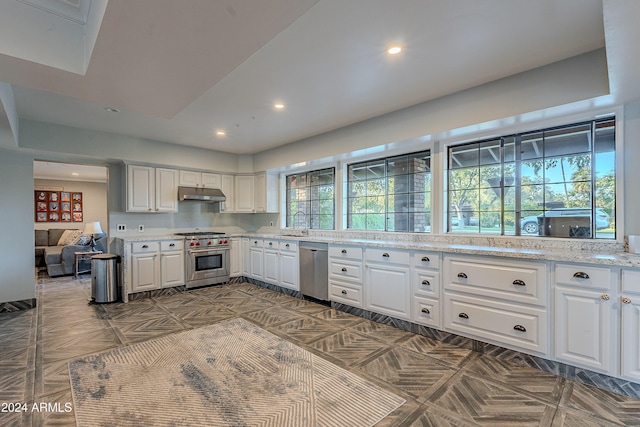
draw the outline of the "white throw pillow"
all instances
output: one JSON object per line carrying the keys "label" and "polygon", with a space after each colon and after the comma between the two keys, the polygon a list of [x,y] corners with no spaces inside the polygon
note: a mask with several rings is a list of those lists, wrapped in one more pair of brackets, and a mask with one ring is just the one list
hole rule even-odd
{"label": "white throw pillow", "polygon": [[78,237],[82,235],[82,231],[80,230],[65,230],[61,236],[59,240],[57,245],[60,246],[64,246],[74,244],[74,243],[78,238]]}
{"label": "white throw pillow", "polygon": [[82,246],[88,245],[91,238],[91,236],[90,235],[82,234],[74,241],[73,245],[84,245]]}

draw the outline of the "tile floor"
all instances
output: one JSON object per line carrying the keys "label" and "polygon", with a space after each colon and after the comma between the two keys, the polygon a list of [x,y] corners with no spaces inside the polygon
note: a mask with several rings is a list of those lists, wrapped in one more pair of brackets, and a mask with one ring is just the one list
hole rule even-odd
{"label": "tile floor", "polygon": [[[75,280],[69,277],[37,280],[37,309],[0,315],[0,403],[27,402],[30,409],[23,413],[0,412],[0,426],[43,425],[74,426],[73,412],[64,412],[64,403],[72,401],[67,366],[69,360],[171,333],[215,323],[232,317],[241,317],[379,385],[405,398],[407,402],[378,425],[385,426],[526,426],[597,426],[640,425],[640,401],[611,393],[562,378],[433,340],[245,283],[212,287],[122,304],[88,305],[90,280],[86,277]],[[33,402],[54,403],[53,410],[31,411]]]}

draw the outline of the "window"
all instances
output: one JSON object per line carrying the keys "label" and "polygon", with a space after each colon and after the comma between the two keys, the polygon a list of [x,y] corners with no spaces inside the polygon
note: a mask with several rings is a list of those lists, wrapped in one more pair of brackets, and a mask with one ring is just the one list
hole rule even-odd
{"label": "window", "polygon": [[425,232],[430,230],[430,151],[422,152],[356,163],[348,166],[347,227],[351,229],[416,232]]}
{"label": "window", "polygon": [[286,176],[286,226],[294,228],[329,229],[334,229],[335,207],[334,186],[335,168],[329,168],[310,172],[291,175]]}
{"label": "window", "polygon": [[599,120],[503,137],[450,147],[448,153],[448,231],[492,234],[615,239],[615,119],[608,118]]}

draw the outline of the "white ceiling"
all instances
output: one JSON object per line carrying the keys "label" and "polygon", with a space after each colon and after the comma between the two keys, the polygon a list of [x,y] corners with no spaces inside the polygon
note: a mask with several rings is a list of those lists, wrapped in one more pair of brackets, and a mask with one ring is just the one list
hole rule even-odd
{"label": "white ceiling", "polygon": [[[87,72],[84,76],[0,54],[0,80],[12,84],[20,118],[55,123],[237,153],[255,153],[551,63],[606,46],[611,85],[622,96],[640,99],[640,90],[635,82],[640,69],[636,27],[640,13],[639,0],[605,0],[604,11],[602,0],[274,0],[257,2],[250,0],[135,0],[109,0]],[[384,51],[392,43],[400,43],[405,50],[394,58]],[[286,103],[284,111],[276,111],[272,106],[277,100]],[[214,136],[217,129],[226,130],[226,137]],[[104,107],[118,108],[120,113],[107,112]]]}

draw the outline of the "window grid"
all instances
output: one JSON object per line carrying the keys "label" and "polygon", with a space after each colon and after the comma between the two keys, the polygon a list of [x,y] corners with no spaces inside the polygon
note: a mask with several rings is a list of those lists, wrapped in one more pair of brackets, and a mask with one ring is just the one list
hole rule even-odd
{"label": "window grid", "polygon": [[335,199],[334,195],[335,181],[335,168],[329,168],[286,176],[286,226],[293,228],[328,229],[335,229]]}
{"label": "window grid", "polygon": [[502,137],[450,147],[448,153],[447,230],[457,232],[511,235],[535,235],[555,237],[596,238],[615,238],[615,179],[615,119],[609,118]]}
{"label": "window grid", "polygon": [[416,232],[430,232],[430,151],[423,151],[417,153],[378,159],[348,165],[347,225],[349,229]]}

